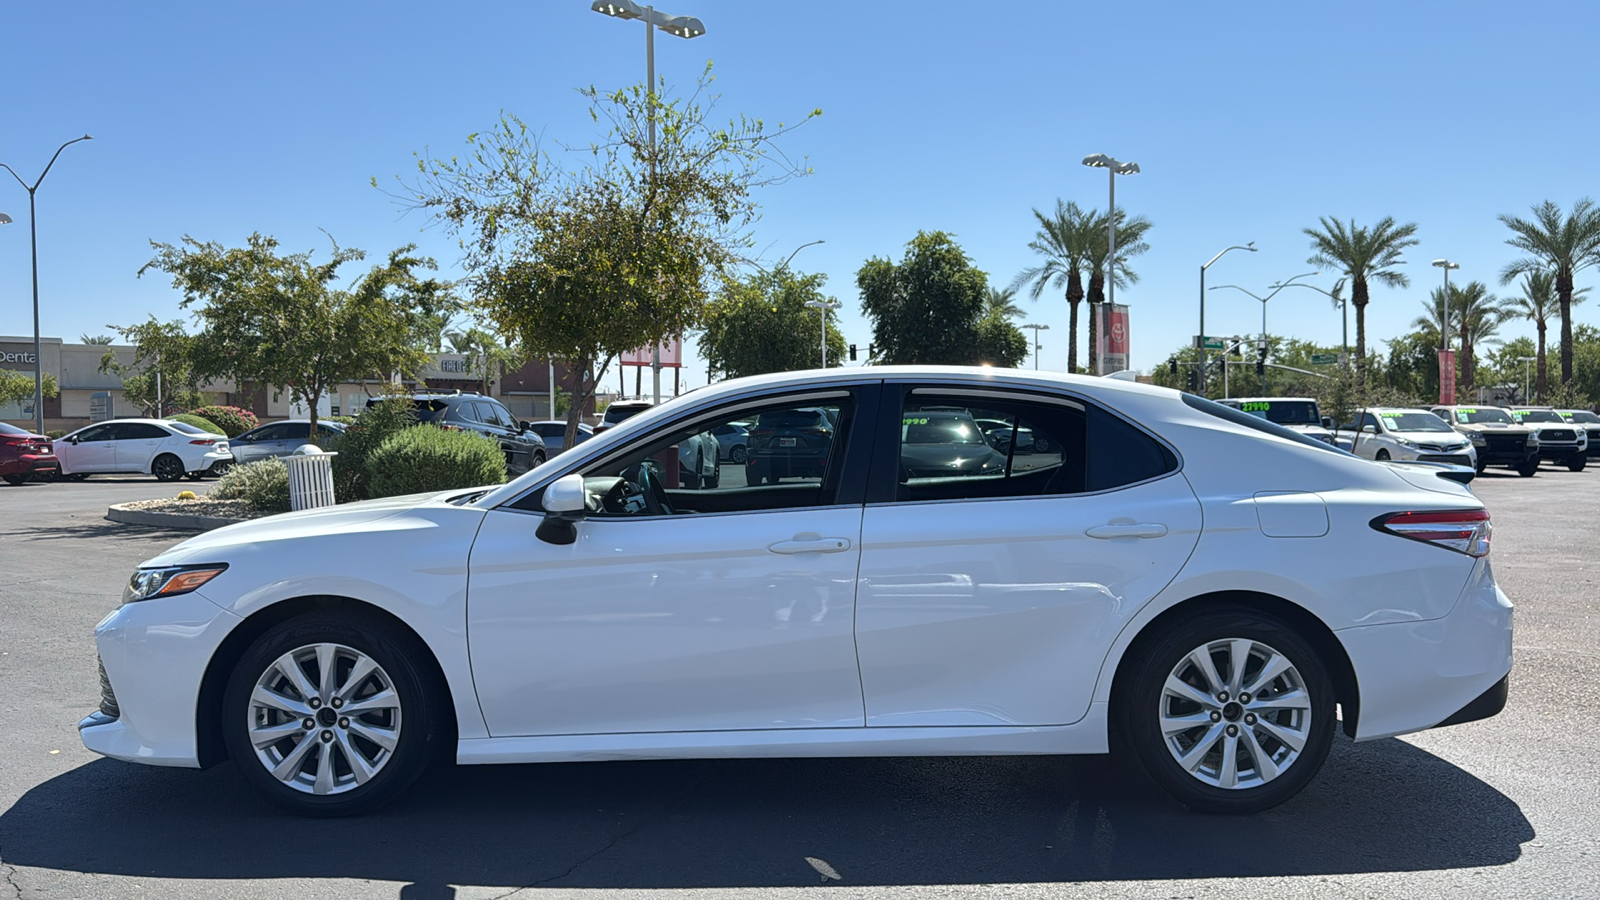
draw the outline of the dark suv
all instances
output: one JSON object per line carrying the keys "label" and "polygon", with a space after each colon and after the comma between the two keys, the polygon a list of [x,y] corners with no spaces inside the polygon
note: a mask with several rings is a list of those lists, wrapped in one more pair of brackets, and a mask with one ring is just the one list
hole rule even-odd
{"label": "dark suv", "polygon": [[778,483],[782,477],[822,477],[833,441],[835,426],[826,410],[818,407],[763,411],[748,432],[747,463],[748,484]]}
{"label": "dark suv", "polygon": [[[411,395],[419,422],[434,424],[451,429],[474,432],[496,439],[505,454],[507,473],[513,477],[518,476],[543,463],[548,455],[543,439],[524,422],[519,421],[497,400],[474,393],[450,394],[419,393]],[[370,398],[368,405],[374,405],[379,400]]]}

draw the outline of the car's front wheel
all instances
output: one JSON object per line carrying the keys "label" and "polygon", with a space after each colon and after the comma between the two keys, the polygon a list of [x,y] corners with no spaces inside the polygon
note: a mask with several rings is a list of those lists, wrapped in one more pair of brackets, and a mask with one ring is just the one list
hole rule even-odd
{"label": "car's front wheel", "polygon": [[311,816],[337,816],[364,813],[393,799],[422,773],[449,733],[441,687],[415,664],[419,651],[409,639],[378,623],[344,613],[308,613],[272,627],[251,645],[234,669],[224,696],[222,730],[229,754],[246,779],[269,800],[293,812]]}
{"label": "car's front wheel", "polygon": [[1586,456],[1583,454],[1575,454],[1566,460],[1566,465],[1570,472],[1582,472],[1586,467]]}
{"label": "car's front wheel", "polygon": [[1335,693],[1328,671],[1309,643],[1283,622],[1248,608],[1231,608],[1205,612],[1183,619],[1132,651],[1125,688],[1117,693],[1119,723],[1123,736],[1153,780],[1179,802],[1198,812],[1249,814],[1273,808],[1299,793],[1317,773],[1330,750],[1334,728]]}
{"label": "car's front wheel", "polygon": [[1516,471],[1523,477],[1533,477],[1538,471],[1540,463],[1540,458],[1536,455],[1528,458],[1516,467]]}

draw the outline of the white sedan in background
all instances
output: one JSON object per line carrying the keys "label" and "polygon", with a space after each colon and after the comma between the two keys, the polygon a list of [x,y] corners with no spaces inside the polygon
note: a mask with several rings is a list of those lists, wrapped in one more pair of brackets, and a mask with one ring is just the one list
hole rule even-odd
{"label": "white sedan in background", "polygon": [[1470,439],[1454,430],[1449,424],[1425,409],[1372,407],[1363,410],[1355,421],[1342,428],[1352,442],[1351,452],[1364,458],[1380,461],[1413,461],[1443,463],[1476,468],[1477,454]]}
{"label": "white sedan in background", "polygon": [[[142,564],[95,635],[102,666],[102,707],[79,723],[83,744],[102,755],[145,764],[199,768],[227,759],[267,798],[302,815],[361,813],[397,796],[443,751],[462,764],[663,758],[1107,753],[1113,731],[1163,789],[1194,810],[1246,814],[1284,803],[1311,781],[1329,753],[1336,724],[1360,742],[1493,716],[1506,704],[1513,608],[1492,577],[1489,512],[1465,487],[1418,466],[1377,466],[1241,411],[1168,389],[1116,380],[977,368],[878,367],[764,375],[706,387],[633,417],[508,484],[278,515],[201,534]],[[689,437],[796,409],[823,410],[831,425],[814,442],[821,465],[774,485],[735,468],[716,485],[687,486],[672,469]],[[954,409],[1043,437],[1049,451],[1003,455],[1003,465],[907,471],[904,423]],[[751,428],[751,459],[792,434]]]}
{"label": "white sedan in background", "polygon": [[234,461],[227,438],[185,423],[161,419],[120,419],[91,425],[68,434],[54,442],[62,476],[80,480],[94,474],[152,474],[162,481],[175,481],[186,476],[192,479],[219,474]]}

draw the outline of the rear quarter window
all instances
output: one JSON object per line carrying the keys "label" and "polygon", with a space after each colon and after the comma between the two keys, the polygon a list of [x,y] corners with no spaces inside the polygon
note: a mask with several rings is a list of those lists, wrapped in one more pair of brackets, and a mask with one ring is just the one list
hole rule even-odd
{"label": "rear quarter window", "polygon": [[[1178,463],[1176,456],[1162,443],[1119,417],[1096,407],[1090,407],[1087,419],[1087,441],[1089,450],[1087,456],[1086,486],[1089,491],[1107,490],[1156,478],[1176,470]],[[1248,414],[1228,410],[1242,417],[1258,422],[1264,421]]]}

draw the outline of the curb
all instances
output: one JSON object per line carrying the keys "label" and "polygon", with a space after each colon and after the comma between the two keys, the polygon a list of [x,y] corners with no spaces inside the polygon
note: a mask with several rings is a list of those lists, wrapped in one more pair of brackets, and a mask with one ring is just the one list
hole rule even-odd
{"label": "curb", "polygon": [[126,508],[122,505],[111,505],[106,515],[107,520],[128,524],[205,531],[250,520],[238,518],[168,513]]}

